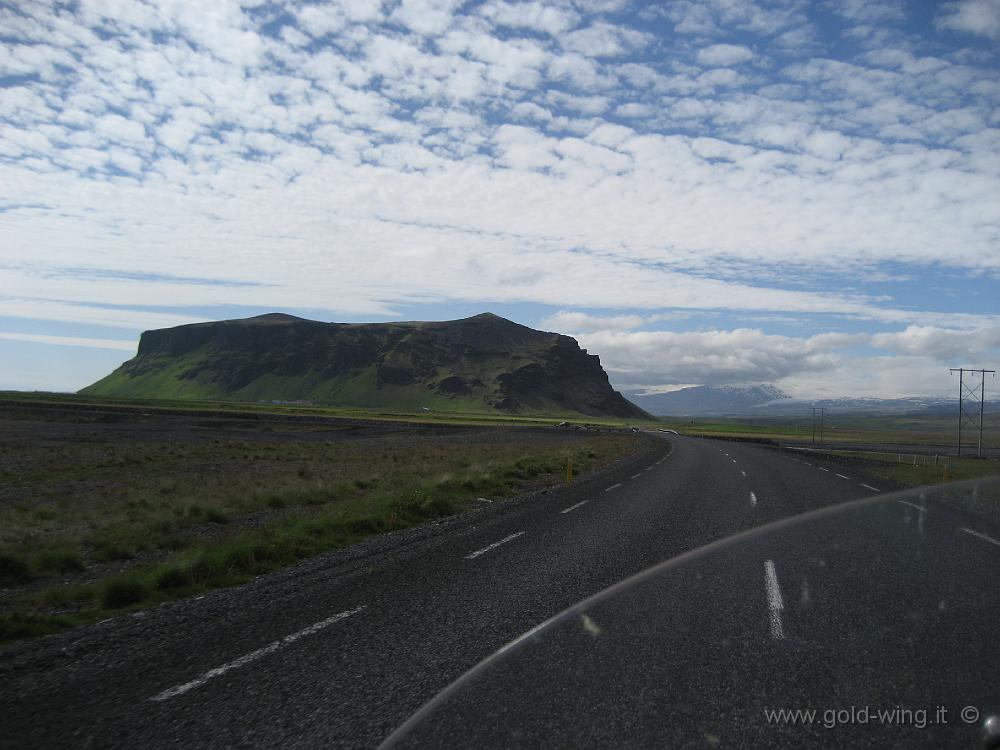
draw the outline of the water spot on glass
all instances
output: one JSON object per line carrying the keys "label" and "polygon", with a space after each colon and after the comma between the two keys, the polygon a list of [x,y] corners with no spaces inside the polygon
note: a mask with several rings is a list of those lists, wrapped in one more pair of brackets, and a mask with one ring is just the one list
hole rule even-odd
{"label": "water spot on glass", "polygon": [[581,613],[581,623],[584,630],[593,637],[599,637],[603,632],[599,625],[598,625],[585,613]]}

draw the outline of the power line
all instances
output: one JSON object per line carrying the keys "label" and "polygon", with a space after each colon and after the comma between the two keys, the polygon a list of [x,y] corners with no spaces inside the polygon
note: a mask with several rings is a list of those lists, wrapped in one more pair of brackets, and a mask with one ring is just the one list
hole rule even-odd
{"label": "power line", "polygon": [[[983,428],[983,422],[985,402],[985,374],[990,373],[995,378],[995,370],[960,368],[951,368],[950,373],[959,372],[960,376],[959,391],[959,406],[958,439],[957,444],[958,456],[961,456],[963,427],[967,424],[975,430],[977,426],[975,410],[969,411],[966,405],[967,401],[979,402],[978,425],[978,445],[977,456],[982,458]],[[967,386],[965,377],[966,373],[973,375],[977,373],[981,376],[980,385]]]}

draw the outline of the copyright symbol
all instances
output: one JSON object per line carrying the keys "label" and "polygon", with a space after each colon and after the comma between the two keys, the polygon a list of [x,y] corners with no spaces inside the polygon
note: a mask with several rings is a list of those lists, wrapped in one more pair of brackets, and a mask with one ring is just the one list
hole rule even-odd
{"label": "copyright symbol", "polygon": [[980,714],[979,710],[973,706],[965,706],[960,713],[961,719],[968,724],[972,724],[978,721]]}

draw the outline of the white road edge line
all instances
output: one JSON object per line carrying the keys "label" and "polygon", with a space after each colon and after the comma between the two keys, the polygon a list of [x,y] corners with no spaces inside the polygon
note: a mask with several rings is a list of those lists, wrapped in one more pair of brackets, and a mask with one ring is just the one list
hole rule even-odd
{"label": "white road edge line", "polygon": [[757,498],[755,494],[756,493],[751,492],[750,495],[750,503],[752,507],[756,507],[757,503]]}
{"label": "white road edge line", "polygon": [[922,511],[927,510],[923,506],[917,505],[904,500],[898,500],[897,502]]}
{"label": "white road edge line", "polygon": [[782,618],[783,599],[777,578],[774,564],[772,560],[768,560],[764,563],[766,590],[770,615],[770,630],[773,639],[780,640],[784,638]]}
{"label": "white road edge line", "polygon": [[524,531],[520,531],[506,537],[466,556],[465,559],[471,560],[504,544],[524,534]]}
{"label": "white road edge line", "polygon": [[880,490],[879,489],[874,487],[867,484],[861,483],[861,486],[872,491],[876,492],[880,492]]}
{"label": "white road edge line", "polygon": [[850,477],[842,474],[837,473],[834,475],[840,478],[848,480],[851,479]]}
{"label": "white road edge line", "polygon": [[591,501],[588,499],[579,502],[560,511],[560,514],[565,514],[570,512],[586,504]]}
{"label": "white road edge line", "polygon": [[609,487],[604,490],[605,492],[609,492],[622,486],[620,482]]}
{"label": "white road edge line", "polygon": [[358,613],[364,609],[366,605],[361,605],[352,610],[344,611],[316,623],[272,643],[262,648],[237,658],[219,667],[212,669],[195,679],[183,684],[165,690],[149,699],[155,702],[161,702],[185,693],[204,684],[210,680],[223,675],[230,671],[244,666],[264,656],[277,651],[304,637],[315,633],[339,621]]}
{"label": "white road edge line", "polygon": [[966,533],[974,536],[984,540],[995,545],[1000,546],[1000,541],[997,540],[987,535],[981,533],[969,528],[965,527],[960,527],[960,530]]}

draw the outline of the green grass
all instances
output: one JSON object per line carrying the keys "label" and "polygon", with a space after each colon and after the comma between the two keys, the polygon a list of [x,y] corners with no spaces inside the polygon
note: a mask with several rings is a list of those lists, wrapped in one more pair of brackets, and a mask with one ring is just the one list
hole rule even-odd
{"label": "green grass", "polygon": [[866,460],[871,463],[865,469],[874,475],[912,486],[922,486],[969,479],[977,479],[1000,476],[1000,461],[972,458],[939,457],[924,455],[881,454],[866,452],[844,451],[835,451],[833,455],[842,455]]}
{"label": "green grass", "polygon": [[[953,415],[888,415],[884,416],[852,414],[838,415],[827,414],[822,437],[824,446],[848,442],[930,445],[951,445],[955,439],[955,425]],[[710,437],[735,437],[768,439],[778,441],[812,441],[813,435],[810,414],[804,414],[800,419],[777,418],[681,419],[663,418],[663,424],[687,435]],[[1000,414],[987,414],[984,426],[985,446],[1000,447]]]}
{"label": "green grass", "polygon": [[648,419],[589,416],[555,409],[526,414],[510,414],[479,408],[460,409],[449,400],[450,409],[426,412],[412,406],[340,407],[336,406],[259,403],[236,400],[223,400],[209,396],[202,398],[104,396],[81,392],[77,394],[43,392],[0,391],[0,401],[19,402],[60,406],[78,405],[100,407],[116,410],[160,413],[185,412],[213,413],[252,416],[310,416],[381,421],[406,422],[417,424],[459,424],[481,426],[538,426],[553,425],[564,421],[570,424],[620,428],[636,426],[659,427],[664,425],[662,420],[654,417]]}
{"label": "green grass", "polygon": [[197,430],[159,435],[148,427],[145,440],[132,440],[128,432],[92,430],[86,420],[66,426],[75,439],[25,437],[0,441],[0,579],[5,587],[32,585],[0,602],[0,640],[36,635],[103,618],[117,612],[241,582],[322,552],[352,544],[372,535],[403,528],[472,508],[477,497],[502,498],[522,492],[526,482],[548,484],[561,481],[568,460],[582,473],[632,452],[637,441],[629,434],[550,431],[538,439],[499,427],[428,435],[327,441],[313,433],[338,429],[335,423],[255,421],[245,428],[231,428],[225,439],[206,439]]}

